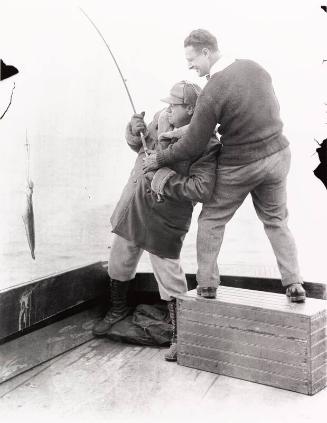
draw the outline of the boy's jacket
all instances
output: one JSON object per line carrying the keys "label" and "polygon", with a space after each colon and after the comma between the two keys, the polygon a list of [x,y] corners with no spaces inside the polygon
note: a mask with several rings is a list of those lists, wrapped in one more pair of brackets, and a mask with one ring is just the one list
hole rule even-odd
{"label": "boy's jacket", "polygon": [[[152,182],[156,181],[156,186],[160,188],[163,201],[159,203],[157,194],[151,187],[151,183],[144,175],[142,166],[145,155],[140,137],[132,135],[129,123],[126,130],[126,139],[129,146],[138,154],[133,170],[111,217],[112,231],[127,240],[134,241],[137,246],[157,256],[175,259],[179,258],[183,240],[190,226],[194,202],[207,202],[212,195],[216,179],[217,157],[221,146],[215,135],[211,138],[204,154],[192,163],[187,161],[177,163],[170,168],[159,169]],[[146,138],[147,147],[156,150],[167,147],[172,142],[178,142],[178,138],[171,138],[171,133],[167,133],[167,139],[162,135],[158,141],[158,121],[160,112],[158,112],[148,127]],[[182,132],[177,130],[176,137],[180,136]],[[153,183],[152,188],[156,189]]]}

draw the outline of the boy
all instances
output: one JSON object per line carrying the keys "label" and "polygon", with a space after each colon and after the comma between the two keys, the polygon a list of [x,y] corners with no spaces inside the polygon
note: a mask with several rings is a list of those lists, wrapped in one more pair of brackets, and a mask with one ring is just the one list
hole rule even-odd
{"label": "boy", "polygon": [[187,292],[187,282],[180,264],[180,253],[183,241],[190,225],[194,203],[208,201],[212,194],[216,179],[217,155],[220,145],[216,137],[212,136],[205,153],[194,162],[184,161],[170,168],[162,168],[154,174],[143,174],[143,161],[145,154],[141,141],[140,132],[145,132],[147,147],[157,151],[162,150],[174,143],[183,135],[192,116],[198,96],[201,90],[199,86],[182,80],[172,87],[169,97],[161,100],[169,104],[168,108],[156,114],[148,129],[144,124],[143,115],[134,115],[126,130],[126,139],[129,146],[138,153],[135,165],[111,218],[112,231],[115,235],[112,243],[108,271],[111,281],[110,285],[112,306],[104,318],[94,326],[93,333],[98,336],[105,335],[114,324],[128,315],[127,294],[129,283],[135,276],[137,264],[144,250],[148,251],[158,285],[161,299],[167,301],[173,328],[173,335],[170,349],[164,358],[169,361],[177,361],[176,338],[176,295]]}

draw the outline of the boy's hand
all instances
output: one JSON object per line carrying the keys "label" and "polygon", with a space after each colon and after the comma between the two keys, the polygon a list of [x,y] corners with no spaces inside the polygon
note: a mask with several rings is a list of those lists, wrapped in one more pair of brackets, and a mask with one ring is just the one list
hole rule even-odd
{"label": "boy's hand", "polygon": [[144,121],[144,118],[145,112],[143,112],[139,114],[134,114],[131,119],[130,123],[131,127],[131,131],[133,135],[138,136],[139,136],[141,131],[142,132],[144,133],[146,130],[146,125]]}
{"label": "boy's hand", "polygon": [[156,158],[157,156],[156,152],[153,150],[148,150],[148,154],[150,154],[144,158],[143,159],[143,169],[144,173],[145,173],[156,170],[159,168]]}

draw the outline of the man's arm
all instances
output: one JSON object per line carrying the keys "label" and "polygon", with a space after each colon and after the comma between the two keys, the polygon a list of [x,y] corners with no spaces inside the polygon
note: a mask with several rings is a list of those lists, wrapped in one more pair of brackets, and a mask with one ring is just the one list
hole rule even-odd
{"label": "man's arm", "polygon": [[165,197],[177,200],[189,200],[199,202],[205,202],[211,199],[216,179],[217,157],[220,147],[219,141],[212,138],[209,142],[206,152],[196,161],[191,165],[188,176],[183,176],[166,167],[159,169],[155,174],[152,181],[151,186],[154,192],[161,194],[165,199]]}
{"label": "man's arm", "polygon": [[214,130],[219,118],[216,114],[212,99],[210,95],[206,93],[206,95],[200,95],[188,130],[184,137],[177,143],[171,146],[167,149],[149,157],[145,159],[144,166],[144,170],[147,171],[157,169],[175,162],[187,160],[195,161],[205,150],[209,140]]}

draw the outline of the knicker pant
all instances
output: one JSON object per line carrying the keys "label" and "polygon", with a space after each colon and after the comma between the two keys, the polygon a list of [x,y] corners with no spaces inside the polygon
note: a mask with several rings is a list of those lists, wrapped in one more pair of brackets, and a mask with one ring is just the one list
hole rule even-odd
{"label": "knicker pant", "polygon": [[[152,265],[154,274],[157,281],[161,300],[169,301],[177,295],[187,292],[187,285],[186,278],[180,263],[180,259],[163,258],[149,253],[150,260]],[[109,276],[113,279],[120,281],[127,281],[133,279],[136,273],[136,269],[144,250],[136,246],[134,242],[125,239],[117,235],[114,235],[111,247],[111,252],[108,267]]]}
{"label": "knicker pant", "polygon": [[217,260],[224,234],[225,226],[250,192],[258,218],[262,221],[266,233],[273,249],[281,276],[282,284],[286,286],[292,283],[303,283],[298,263],[296,246],[292,235],[287,225],[288,214],[286,196],[286,180],[290,165],[290,151],[288,147],[278,152],[258,161],[242,166],[227,166],[219,165],[217,171],[217,180],[214,193],[210,202],[204,204],[198,222],[197,245],[197,258],[198,264],[197,281],[200,286],[217,286],[220,282]]}

